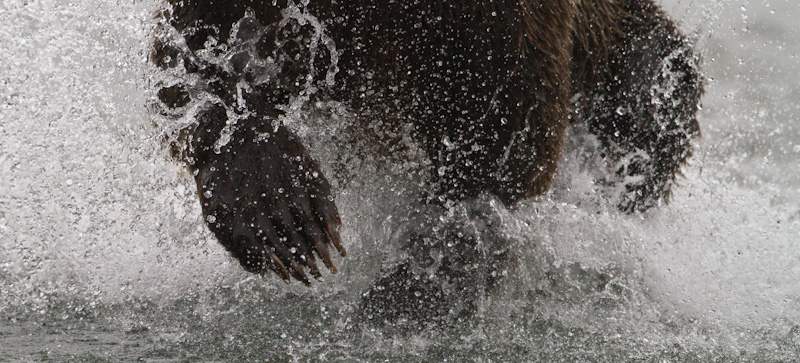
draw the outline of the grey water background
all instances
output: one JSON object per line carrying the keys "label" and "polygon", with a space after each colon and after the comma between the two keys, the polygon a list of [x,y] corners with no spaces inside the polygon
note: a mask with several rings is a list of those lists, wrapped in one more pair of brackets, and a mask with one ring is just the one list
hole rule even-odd
{"label": "grey water background", "polygon": [[[708,84],[701,117],[703,137],[671,203],[644,215],[624,216],[605,203],[584,166],[580,145],[573,145],[562,163],[553,191],[512,210],[491,206],[502,221],[502,233],[514,242],[517,263],[500,289],[482,298],[477,316],[468,325],[403,337],[354,326],[353,313],[361,292],[378,276],[382,262],[393,259],[396,222],[389,206],[398,203],[377,176],[365,175],[340,191],[337,197],[344,220],[343,235],[351,256],[340,261],[340,273],[310,288],[246,274],[224,253],[203,225],[191,178],[164,156],[146,110],[148,36],[157,2],[117,1],[3,0],[0,4],[0,361],[54,360],[99,361],[247,360],[266,361],[441,361],[791,361],[800,358],[800,138],[798,115],[800,60],[799,5],[792,0],[749,1],[675,0],[662,2],[684,30],[698,40]],[[593,290],[591,270],[613,275],[614,290]],[[325,147],[315,150],[324,159]]]}

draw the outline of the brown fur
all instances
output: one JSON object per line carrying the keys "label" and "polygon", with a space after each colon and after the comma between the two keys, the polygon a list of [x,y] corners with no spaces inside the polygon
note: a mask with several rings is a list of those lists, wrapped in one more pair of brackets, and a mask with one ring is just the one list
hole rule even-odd
{"label": "brown fur", "polygon": [[[702,88],[692,47],[652,0],[406,0],[313,0],[303,10],[320,19],[338,52],[338,71],[333,85],[319,81],[313,97],[340,100],[357,116],[356,131],[387,159],[401,159],[410,142],[423,150],[429,159],[430,202],[460,201],[491,193],[508,205],[549,190],[564,146],[572,108],[576,108],[572,122],[585,122],[598,139],[614,175],[607,182],[624,186],[618,207],[625,212],[644,211],[668,197],[676,175],[691,152],[691,139],[700,132],[695,117]],[[339,222],[335,206],[329,201],[330,187],[301,143],[282,125],[274,126],[281,112],[277,107],[300,93],[309,75],[320,81],[327,70],[309,67],[311,25],[277,26],[288,0],[169,0],[170,7],[160,16],[180,33],[188,49],[179,48],[174,39],[158,38],[154,43],[153,62],[164,69],[180,68],[205,80],[204,87],[221,102],[198,115],[196,127],[183,129],[172,145],[195,172],[203,209],[216,236],[251,272],[274,271],[287,280],[290,274],[306,283],[305,269],[318,276],[312,251],[333,269],[326,247],[333,244],[344,255],[335,228]],[[247,70],[250,54],[233,55],[229,67],[208,63],[195,56],[211,38],[219,44],[228,43],[231,29],[249,8],[265,31],[258,40],[256,58],[273,60],[279,69],[268,83],[253,83],[258,74]],[[388,289],[375,289],[366,309],[408,299],[402,292],[437,290],[427,282],[406,278],[413,271],[406,265],[395,274],[381,280]],[[228,146],[211,152],[227,120],[225,109],[237,104],[236,85],[243,80],[252,86],[242,95],[249,109]],[[441,267],[442,278],[468,291],[475,281],[453,267],[474,258],[474,251],[451,257],[452,265]],[[193,95],[179,85],[169,85],[156,94],[166,109],[182,108]],[[439,307],[445,294],[432,292],[422,300]],[[318,47],[316,57],[322,60],[334,56],[324,47]],[[446,234],[445,239],[460,239],[463,246],[473,239]],[[263,145],[253,139],[266,134],[271,135]]]}

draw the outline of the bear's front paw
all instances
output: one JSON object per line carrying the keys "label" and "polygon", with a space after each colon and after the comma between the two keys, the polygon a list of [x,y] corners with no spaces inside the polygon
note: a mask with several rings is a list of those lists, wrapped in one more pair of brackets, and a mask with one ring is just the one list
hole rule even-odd
{"label": "bear's front paw", "polygon": [[331,187],[321,172],[318,164],[310,156],[303,145],[282,125],[275,132],[269,127],[261,127],[268,132],[256,128],[243,127],[233,133],[230,141],[216,151],[197,153],[208,160],[196,160],[196,180],[206,221],[222,245],[235,256],[246,270],[260,274],[270,269],[287,281],[292,277],[306,284],[310,283],[304,269],[308,269],[315,278],[321,278],[313,252],[317,254],[333,274],[337,272],[328,251],[328,245],[332,245],[345,257],[345,253],[337,228],[341,221],[331,195]]}

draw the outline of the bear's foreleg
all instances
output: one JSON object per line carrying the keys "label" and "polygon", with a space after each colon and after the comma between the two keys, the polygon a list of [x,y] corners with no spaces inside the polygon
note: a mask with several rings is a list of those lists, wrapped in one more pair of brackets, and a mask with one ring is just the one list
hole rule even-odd
{"label": "bear's foreleg", "polygon": [[696,119],[702,88],[702,82],[698,67],[698,58],[689,42],[659,8],[650,2],[630,1],[626,9],[632,16],[619,21],[626,35],[609,61],[610,74],[606,81],[597,85],[589,100],[592,104],[588,117],[589,130],[598,137],[614,173],[615,184],[621,184],[622,188],[617,208],[628,213],[646,210],[668,199],[676,176],[692,151],[691,139],[699,135],[699,126]]}
{"label": "bear's foreleg", "polygon": [[275,127],[269,118],[250,118],[238,121],[243,124],[235,128],[228,143],[220,146],[218,139],[227,118],[222,106],[211,106],[197,117],[199,124],[192,134],[190,145],[190,155],[203,213],[210,229],[225,248],[236,258],[247,271],[261,274],[271,270],[287,281],[291,276],[307,284],[306,268],[317,278],[322,277],[316,265],[314,252],[332,272],[337,273],[327,248],[329,244],[345,255],[336,226],[341,223],[337,209],[330,196],[331,188],[316,162],[296,137],[284,126]]}
{"label": "bear's foreleg", "polygon": [[[167,121],[164,129],[165,139],[175,157],[184,162],[193,173],[206,222],[221,244],[250,272],[266,273],[271,270],[287,281],[292,277],[309,284],[306,268],[315,277],[321,277],[315,255],[335,274],[336,270],[328,250],[330,245],[345,255],[337,229],[341,222],[331,194],[331,188],[320,167],[300,141],[281,121],[279,105],[288,102],[289,95],[297,92],[310,69],[302,60],[311,58],[307,51],[311,29],[295,19],[278,24],[287,2],[250,8],[251,2],[216,3],[208,0],[170,1],[171,8],[161,13],[160,34],[154,41],[151,59],[173,81],[160,83],[153,106]],[[273,76],[286,82],[265,82]],[[168,122],[187,117],[191,122]]]}

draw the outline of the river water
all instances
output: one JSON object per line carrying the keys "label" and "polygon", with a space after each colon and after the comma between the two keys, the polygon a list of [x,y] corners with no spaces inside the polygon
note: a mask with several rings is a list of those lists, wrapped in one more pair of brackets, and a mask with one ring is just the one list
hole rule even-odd
{"label": "river water", "polygon": [[[351,256],[339,262],[341,272],[310,288],[245,274],[205,229],[191,178],[166,158],[146,110],[147,52],[155,2],[119,1],[4,0],[0,5],[0,360],[155,361],[200,360],[319,361],[789,361],[800,357],[800,107],[800,40],[797,19],[800,8],[793,0],[746,1],[666,0],[662,3],[697,42],[708,82],[700,119],[703,137],[671,203],[642,215],[622,215],[593,192],[590,174],[582,168],[580,147],[573,145],[561,165],[558,180],[550,193],[510,211],[487,201],[515,251],[516,264],[501,287],[480,299],[478,314],[468,324],[414,335],[395,335],[353,324],[358,299],[395,252],[392,195],[368,175],[339,189],[338,201],[344,221],[343,236]],[[611,289],[593,289],[597,272],[612,277]]]}

